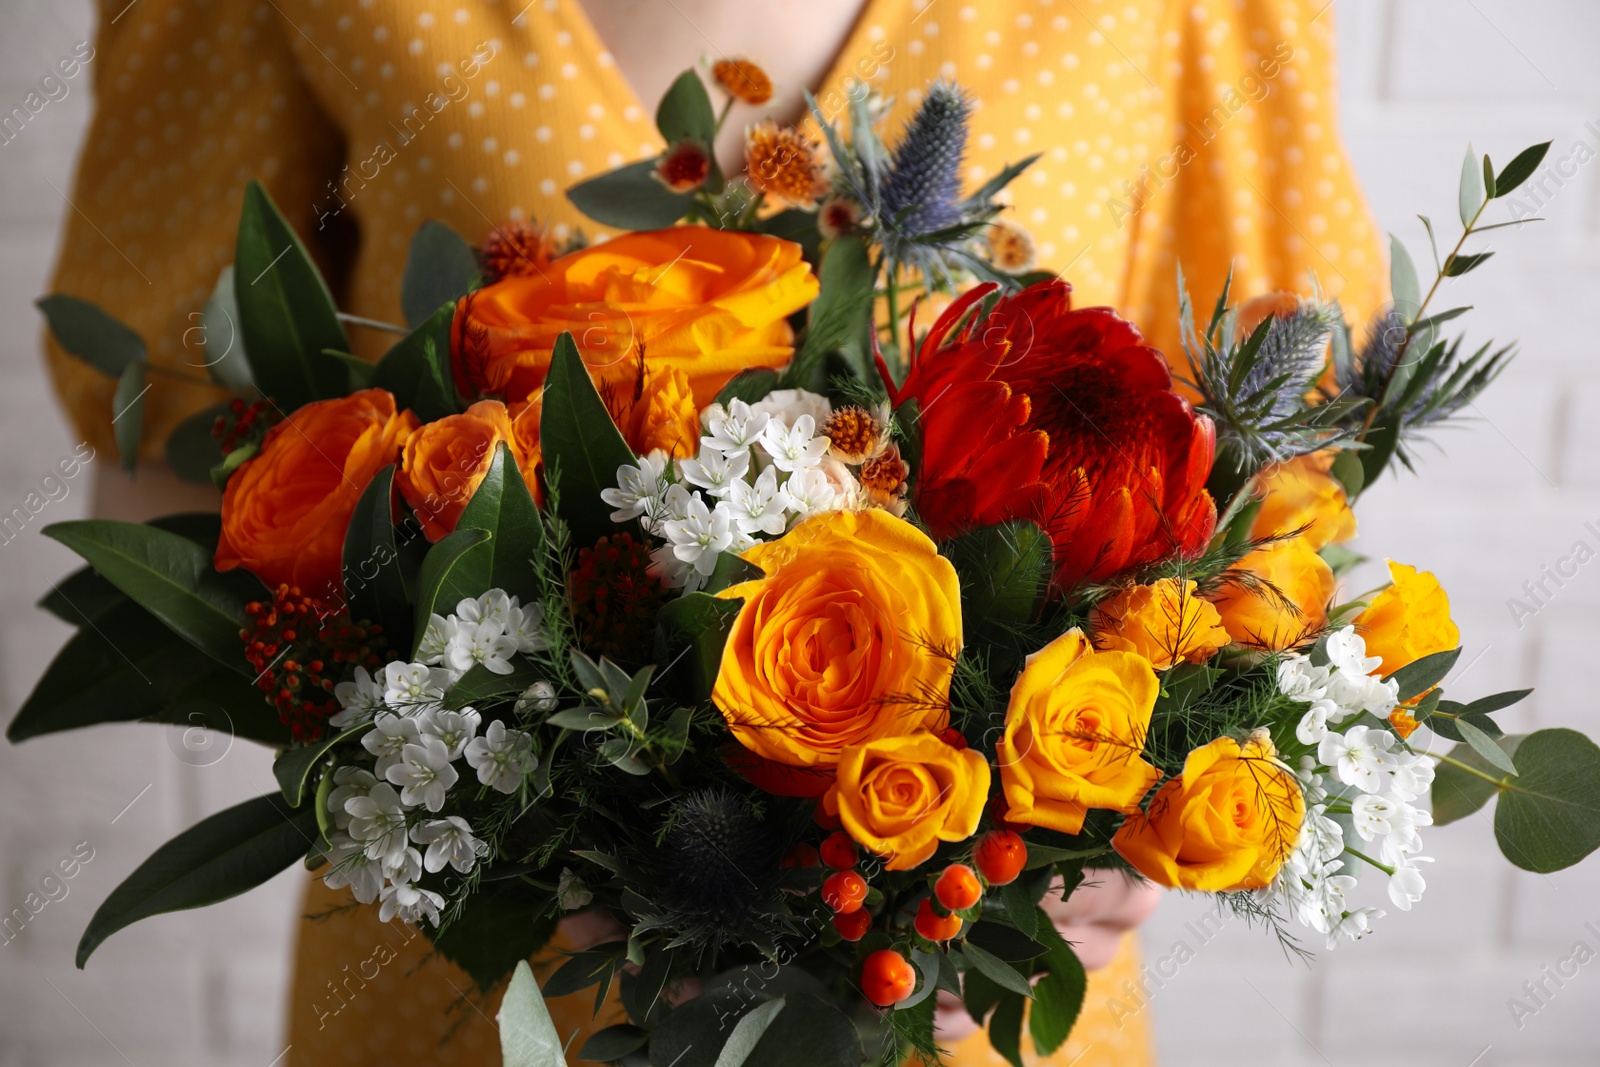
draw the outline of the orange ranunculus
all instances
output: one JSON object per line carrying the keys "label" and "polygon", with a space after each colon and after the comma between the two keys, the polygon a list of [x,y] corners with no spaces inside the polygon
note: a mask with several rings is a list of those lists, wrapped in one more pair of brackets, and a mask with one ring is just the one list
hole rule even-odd
{"label": "orange ranunculus", "polygon": [[838,762],[836,783],[823,800],[824,811],[839,817],[844,829],[856,842],[885,859],[888,870],[909,870],[932,857],[940,841],[963,841],[975,833],[986,804],[991,775],[987,760],[976,750],[955,748],[936,734],[924,733],[885,738],[844,749]]}
{"label": "orange ranunculus", "polygon": [[1232,738],[1222,737],[1188,754],[1181,776],[1167,781],[1153,797],[1146,812],[1130,815],[1112,841],[1118,852],[1139,872],[1162,886],[1212,892],[1262,888],[1269,885],[1297,841],[1306,811],[1301,787],[1289,769],[1277,759],[1275,749],[1264,731],[1257,731],[1242,746]]}
{"label": "orange ranunculus", "polygon": [[1030,656],[1011,690],[1004,735],[995,745],[1009,821],[1044,827],[1073,835],[1079,832],[1089,809],[1132,810],[1159,777],[1158,769],[1140,757],[1160,686],[1151,665],[1142,656],[1126,651],[1097,652],[1081,631],[1074,628]]}
{"label": "orange ranunculus", "polygon": [[1250,529],[1250,537],[1257,539],[1289,533],[1306,526],[1303,536],[1313,549],[1350,540],[1356,535],[1356,520],[1341,482],[1330,473],[1337,452],[1327,450],[1268,467],[1259,477],[1258,484],[1265,497]]}
{"label": "orange ranunculus", "polygon": [[1391,582],[1354,621],[1356,632],[1362,636],[1369,655],[1382,657],[1381,674],[1388,675],[1424,656],[1458,647],[1461,633],[1451,618],[1447,595],[1432,572],[1420,572],[1411,566],[1388,561]]}
{"label": "orange ranunculus", "polygon": [[1259,650],[1282,651],[1295,647],[1319,633],[1326,625],[1328,604],[1334,593],[1336,580],[1330,567],[1303,538],[1296,537],[1259,548],[1240,559],[1225,575],[1227,583],[1221,591],[1209,597],[1218,610],[1224,627],[1236,643]]}
{"label": "orange ranunculus", "polygon": [[337,599],[342,593],[342,552],[347,528],[361,494],[378,471],[395,460],[418,422],[410,412],[396,412],[393,395],[382,389],[365,389],[343,398],[318,401],[304,405],[268,432],[257,455],[241,466],[228,482],[222,506],[222,531],[214,559],[218,571],[243,567],[272,587],[285,582],[316,598]]}
{"label": "orange ranunculus", "polygon": [[699,407],[708,405],[728,379],[746,368],[785,366],[792,354],[792,333],[786,318],[815,298],[819,287],[797,244],[769,236],[685,225],[660,231],[631,233],[556,259],[536,275],[507,278],[462,298],[453,328],[452,359],[458,386],[468,397],[489,393],[522,398],[542,386],[558,335],[569,331],[597,383],[634,381],[641,358],[653,372],[671,366],[686,374]]}
{"label": "orange ranunculus", "polygon": [[827,512],[803,521],[778,540],[758,544],[742,555],[766,574],[718,593],[719,598],[745,599],[726,642],[712,696],[739,743],[759,757],[790,766],[833,768],[846,748],[886,737],[943,729],[948,722],[948,689],[962,638],[959,583],[953,565],[938,554],[934,543],[912,525],[881,510]]}
{"label": "orange ranunculus", "polygon": [[407,440],[396,482],[401,494],[414,511],[430,541],[437,541],[453,530],[472,495],[488,473],[498,443],[507,442],[531,493],[538,494],[536,471],[541,456],[537,448],[537,411],[523,411],[518,421],[533,421],[532,452],[527,430],[520,433],[505,405],[496,400],[474,402],[464,413],[450,415],[422,426]]}
{"label": "orange ranunculus", "polygon": [[638,368],[634,380],[626,382],[614,381],[605,383],[602,395],[607,407],[628,445],[636,455],[644,456],[659,448],[673,458],[689,458],[697,455],[701,430],[698,407],[687,376],[680,367],[669,366],[647,372],[644,367]]}
{"label": "orange ranunculus", "polygon": [[1232,640],[1213,605],[1196,594],[1197,582],[1163,577],[1151,584],[1128,587],[1099,602],[1089,615],[1095,648],[1137,653],[1158,670],[1165,670],[1180,662],[1203,663]]}
{"label": "orange ranunculus", "polygon": [[1269,318],[1285,319],[1291,317],[1299,310],[1301,298],[1293,292],[1279,290],[1266,293],[1247,300],[1237,309],[1236,328],[1239,339],[1247,339],[1262,322]]}

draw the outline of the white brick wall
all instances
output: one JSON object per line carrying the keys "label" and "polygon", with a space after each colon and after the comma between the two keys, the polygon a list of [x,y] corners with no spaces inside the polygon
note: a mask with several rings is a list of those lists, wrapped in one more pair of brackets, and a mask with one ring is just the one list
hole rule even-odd
{"label": "white brick wall", "polygon": [[[150,920],[112,938],[84,973],[72,969],[72,947],[94,907],[143,856],[184,825],[271,785],[268,758],[242,743],[209,768],[186,765],[163,732],[133,725],[0,747],[0,909],[10,910],[81,840],[95,848],[94,859],[0,956],[0,1065],[267,1065],[279,1054],[289,938],[296,905],[288,878],[212,910]],[[1360,548],[1434,569],[1448,587],[1473,662],[1466,683],[1485,692],[1535,683],[1540,692],[1506,721],[1520,729],[1560,722],[1600,735],[1600,710],[1573,666],[1591,663],[1600,641],[1600,561],[1585,568],[1519,629],[1505,602],[1581,538],[1600,548],[1584,521],[1600,522],[1600,378],[1593,339],[1600,335],[1600,167],[1583,166],[1539,211],[1551,221],[1496,235],[1497,260],[1449,289],[1448,299],[1482,305],[1468,320],[1472,337],[1520,338],[1524,354],[1480,406],[1480,423],[1440,436],[1448,455],[1428,457],[1421,478],[1392,478],[1364,499]],[[1424,903],[1409,916],[1390,916],[1371,939],[1306,964],[1286,962],[1271,939],[1235,920],[1203,945],[1187,925],[1208,911],[1205,901],[1172,897],[1146,929],[1147,954],[1154,962],[1181,940],[1197,953],[1150,1001],[1165,1063],[1179,1067],[1251,1064],[1452,1067],[1590,1062],[1600,1051],[1600,962],[1588,965],[1518,1030],[1505,1002],[1583,939],[1600,949],[1584,922],[1600,923],[1600,862],[1549,878],[1511,871],[1496,854],[1488,817],[1428,833],[1437,864]],[[1600,118],[1600,70],[1589,55],[1600,31],[1600,6],[1586,0],[1336,0],[1343,52],[1344,132],[1380,222],[1402,234],[1421,262],[1423,236],[1413,213],[1453,220],[1455,174],[1467,139],[1502,163],[1525,144],[1554,137],[1556,159],[1581,137],[1600,150],[1585,121]],[[88,101],[81,84],[0,151],[0,315],[5,390],[0,392],[0,503],[13,504],[72,446],[40,370],[33,297],[44,290],[64,203],[48,182],[66,191]],[[7,720],[67,631],[30,608],[49,581],[72,568],[71,554],[32,534],[0,548],[0,712]],[[19,98],[55,57],[90,32],[89,4],[12,0],[0,12],[0,102]],[[88,490],[81,482],[47,517],[82,517]]]}

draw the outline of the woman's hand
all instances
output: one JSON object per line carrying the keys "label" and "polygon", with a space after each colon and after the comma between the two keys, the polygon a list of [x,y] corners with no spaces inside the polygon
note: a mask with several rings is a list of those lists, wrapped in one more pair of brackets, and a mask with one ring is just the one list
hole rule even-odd
{"label": "woman's hand", "polygon": [[[1147,920],[1160,900],[1160,890],[1152,884],[1113,870],[1086,870],[1083,883],[1064,902],[1060,898],[1060,881],[1054,883],[1041,904],[1062,937],[1071,944],[1086,970],[1103,969],[1115,956],[1124,934]],[[935,1021],[937,1039],[948,1044],[959,1041],[979,1028],[958,998],[942,991],[938,994]]]}

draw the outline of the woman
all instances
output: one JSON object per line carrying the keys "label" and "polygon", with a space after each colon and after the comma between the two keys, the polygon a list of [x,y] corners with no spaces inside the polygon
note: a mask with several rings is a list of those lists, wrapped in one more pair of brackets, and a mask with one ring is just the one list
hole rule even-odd
{"label": "woman", "polygon": [[[506,220],[539,221],[560,239],[575,227],[600,235],[561,195],[572,182],[662,150],[648,104],[694,59],[751,56],[764,65],[782,91],[761,110],[737,107],[718,151],[733,170],[743,124],[767,116],[806,123],[799,90],[809,86],[830,114],[862,81],[896,99],[887,128],[894,131],[929,79],[954,78],[977,100],[968,159],[971,184],[1031,152],[1042,157],[1010,190],[1010,219],[1030,233],[1039,262],[1072,280],[1080,304],[1114,304],[1168,354],[1178,353],[1175,272],[1181,260],[1197,304],[1208,306],[1231,268],[1240,296],[1319,283],[1360,320],[1384,298],[1376,236],[1335,132],[1331,18],[1325,0],[825,0],[671,0],[493,0],[471,5],[423,0],[278,0],[260,5],[189,0],[104,0],[95,62],[99,107],[82,159],[55,289],[97,302],[144,336],[154,362],[190,374],[192,382],[165,376],[145,398],[145,462],[133,487],[116,477],[100,478],[99,513],[135,517],[217,503],[216,495],[180,485],[158,465],[162,441],[180,419],[217,399],[186,340],[231,250],[244,180],[259,176],[323,263],[346,310],[397,322],[400,275],[410,234],[428,217],[475,236]],[[365,910],[312,882],[297,958],[288,1064],[382,1062],[404,1054],[435,1064],[496,1063],[493,1002],[472,999],[465,976]],[[1142,1018],[1113,1015],[1108,1002],[1139,974],[1128,930],[1148,915],[1154,892],[1102,871],[1055,915],[1095,972],[1078,1031],[1049,1064],[1141,1064],[1152,1058]],[[64,403],[88,441],[111,455],[111,383],[51,345],[49,361]],[[963,1035],[957,1010],[941,1016],[955,1065],[999,1063],[982,1034]],[[375,357],[387,339],[357,331],[357,352]],[[573,1004],[557,1008],[567,1030],[589,1013]],[[350,975],[375,955],[386,960],[374,978]]]}

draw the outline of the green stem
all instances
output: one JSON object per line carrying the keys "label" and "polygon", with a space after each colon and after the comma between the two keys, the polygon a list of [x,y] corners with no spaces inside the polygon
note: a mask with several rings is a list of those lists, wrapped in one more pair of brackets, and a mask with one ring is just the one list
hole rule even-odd
{"label": "green stem", "polygon": [[1509,780],[1502,778],[1496,778],[1462,761],[1457,760],[1447,755],[1439,754],[1432,754],[1442,762],[1480,778],[1494,785],[1498,788],[1506,788],[1510,786]]}
{"label": "green stem", "polygon": [[747,229],[750,224],[754,219],[756,214],[764,200],[765,193],[757,193],[751,200],[739,217],[737,228],[741,230]]}
{"label": "green stem", "polygon": [[730,95],[725,102],[716,120],[714,127],[714,138],[721,131],[734,103],[734,98]]}
{"label": "green stem", "polygon": [[908,371],[900,346],[899,321],[899,290],[897,265],[886,255],[884,260],[885,272],[885,291],[887,299],[889,342],[896,356],[896,362],[903,375]]}
{"label": "green stem", "polygon": [[343,322],[371,329],[403,335],[408,335],[411,331],[404,327],[343,312],[336,312],[338,319]]}
{"label": "green stem", "polygon": [[1351,848],[1347,846],[1344,851],[1358,858],[1376,868],[1391,876],[1395,873],[1395,868],[1377,861],[1355,849]]}

